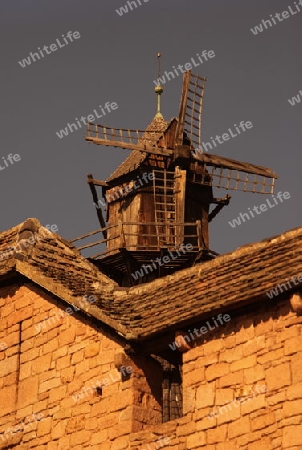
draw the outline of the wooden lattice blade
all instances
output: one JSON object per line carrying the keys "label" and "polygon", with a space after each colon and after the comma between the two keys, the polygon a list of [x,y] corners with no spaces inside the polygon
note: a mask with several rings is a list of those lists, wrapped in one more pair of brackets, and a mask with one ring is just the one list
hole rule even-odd
{"label": "wooden lattice blade", "polygon": [[245,162],[241,162],[236,160],[215,155],[207,154],[200,154],[196,152],[191,156],[195,159],[205,164],[207,176],[207,180],[202,180],[205,184],[209,184],[216,187],[231,190],[238,190],[246,192],[250,192],[266,194],[273,194],[274,182],[276,178],[278,178],[277,174],[268,168]]}
{"label": "wooden lattice blade", "polygon": [[198,159],[199,161],[207,163],[207,165],[211,165],[228,169],[237,170],[253,174],[260,175],[271,178],[278,178],[277,174],[270,169],[265,167],[256,165],[251,163],[243,162],[229,158],[223,157],[216,155],[208,154],[195,152],[193,155],[193,159]]}
{"label": "wooden lattice blade", "polygon": [[186,133],[187,137],[190,141],[192,146],[196,147],[200,147],[201,143],[201,133],[202,115],[203,101],[206,78],[200,77],[191,73],[191,71],[184,72],[182,89],[179,112],[177,135],[177,141],[178,145],[181,145],[184,136],[184,132]]}
{"label": "wooden lattice blade", "polygon": [[89,137],[91,138],[86,137],[85,140],[92,142],[95,144],[99,145],[116,147],[131,150],[137,150],[141,152],[149,153],[159,155],[168,156],[172,154],[172,150],[165,148],[156,147],[148,146],[144,146],[132,144],[128,144],[123,142],[115,141],[111,141],[103,139],[93,138]]}
{"label": "wooden lattice blade", "polygon": [[87,133],[85,139],[98,145],[109,146],[132,150],[137,150],[141,152],[150,153],[160,155],[165,155],[167,156],[172,154],[172,150],[167,148],[159,143],[159,134],[157,130],[153,131],[125,129],[116,129],[96,124],[88,123],[87,126]]}

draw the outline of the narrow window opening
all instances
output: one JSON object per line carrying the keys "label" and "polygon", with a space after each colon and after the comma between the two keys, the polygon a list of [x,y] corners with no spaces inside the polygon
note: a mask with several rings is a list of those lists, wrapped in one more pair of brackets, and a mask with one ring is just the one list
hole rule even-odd
{"label": "narrow window opening", "polygon": [[182,381],[182,364],[177,364],[175,365],[167,362],[163,368],[162,395],[162,403],[163,419],[163,423],[168,421],[175,420],[183,416],[183,404]]}

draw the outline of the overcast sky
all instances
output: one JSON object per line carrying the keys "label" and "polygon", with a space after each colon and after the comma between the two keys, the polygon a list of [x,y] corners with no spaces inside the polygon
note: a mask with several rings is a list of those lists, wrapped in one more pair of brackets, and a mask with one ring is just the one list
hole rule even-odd
{"label": "overcast sky", "polygon": [[[302,9],[299,13],[292,0],[140,0],[141,5],[120,16],[116,10],[125,5],[126,0],[2,0],[0,6],[1,92],[1,136],[0,169],[1,231],[17,225],[29,217],[37,217],[43,225],[57,224],[60,236],[69,239],[96,229],[98,223],[86,177],[90,172],[98,179],[106,179],[128,154],[126,150],[97,146],[86,143],[84,127],[60,139],[56,133],[82,116],[87,116],[108,102],[116,102],[119,108],[102,118],[101,124],[117,127],[144,129],[155,115],[156,101],[153,81],[156,75],[156,52],[162,52],[162,72],[187,62],[204,50],[214,50],[215,56],[195,69],[195,73],[208,78],[204,102],[203,141],[222,134],[243,120],[252,122],[253,128],[217,146],[216,154],[272,168],[279,175],[274,193],[289,191],[290,198],[233,229],[228,222],[242,213],[264,202],[269,196],[230,191],[232,201],[210,224],[210,248],[220,253],[231,251],[244,244],[261,240],[301,225],[302,211],[301,205],[302,79],[301,75]],[[162,99],[162,110],[166,121],[178,114],[181,86],[181,76],[165,84]],[[61,46],[23,68],[18,62],[46,46],[56,43],[58,38]],[[250,30],[269,18],[272,14],[275,24],[256,35]],[[78,31],[81,37],[71,42],[62,38],[70,31]],[[10,154],[19,154],[21,159],[11,164],[6,158]],[[288,100],[299,95],[301,89],[301,102],[292,106]],[[279,21],[275,15],[286,11],[284,20]],[[224,197],[227,191],[222,190],[216,196]]]}

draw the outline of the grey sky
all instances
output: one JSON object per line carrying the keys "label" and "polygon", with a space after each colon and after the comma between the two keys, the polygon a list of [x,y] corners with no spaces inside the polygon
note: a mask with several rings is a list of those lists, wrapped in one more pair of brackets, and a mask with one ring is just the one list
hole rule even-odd
{"label": "grey sky", "polygon": [[[210,226],[211,248],[220,253],[232,250],[245,243],[257,241],[301,225],[301,179],[302,103],[291,106],[287,100],[302,91],[301,67],[302,11],[255,36],[250,29],[277,12],[285,11],[294,1],[264,0],[150,0],[121,17],[114,11],[125,4],[126,0],[63,0],[2,0],[0,7],[1,91],[1,141],[0,164],[9,153],[21,155],[21,160],[0,171],[1,231],[5,230],[31,217],[36,217],[44,224],[57,224],[61,235],[68,239],[98,228],[98,221],[85,175],[92,172],[96,179],[106,179],[129,152],[125,150],[90,145],[84,141],[85,127],[61,139],[55,133],[79,117],[86,116],[108,101],[117,103],[119,108],[105,117],[101,124],[117,127],[145,128],[155,114],[156,101],[153,81],[156,75],[156,51],[162,52],[162,71],[187,62],[203,50],[214,50],[216,57],[197,67],[195,72],[208,78],[205,95],[203,125],[203,140],[208,141],[211,136],[220,135],[243,120],[253,122],[253,128],[218,146],[214,153],[236,159],[270,167],[279,175],[274,192],[290,192],[291,198],[234,229],[227,223],[241,213],[264,202],[267,196],[233,192],[230,205],[219,214]],[[78,31],[82,37],[24,68],[17,63],[39,48],[54,43],[69,31]],[[181,88],[181,76],[164,85],[162,112],[167,120],[177,115]],[[217,195],[221,197],[227,193],[222,189]]]}

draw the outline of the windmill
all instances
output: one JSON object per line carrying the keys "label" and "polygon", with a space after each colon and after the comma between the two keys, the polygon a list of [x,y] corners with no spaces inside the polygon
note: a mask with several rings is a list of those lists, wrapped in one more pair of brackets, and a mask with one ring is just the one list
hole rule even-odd
{"label": "windmill", "polygon": [[[215,257],[216,253],[210,250],[209,243],[208,225],[229,202],[231,198],[229,194],[222,198],[214,198],[212,188],[267,194],[272,194],[276,175],[271,169],[211,154],[201,153],[201,133],[203,102],[206,79],[187,71],[184,75],[178,116],[166,122],[160,111],[160,104],[163,88],[158,84],[155,89],[157,97],[157,113],[146,130],[118,129],[88,122],[86,140],[93,144],[130,150],[130,154],[106,181],[96,180],[90,173],[87,180],[93,197],[101,229],[71,241],[73,242],[102,233],[102,239],[82,246],[81,250],[103,244],[106,249],[90,257],[93,262],[121,285],[127,286],[148,281],[175,271]],[[97,187],[102,189],[103,203],[98,198]],[[106,218],[99,206],[100,202],[106,205]],[[141,269],[141,275],[136,278],[132,274]],[[184,244],[191,249],[184,252]]]}

